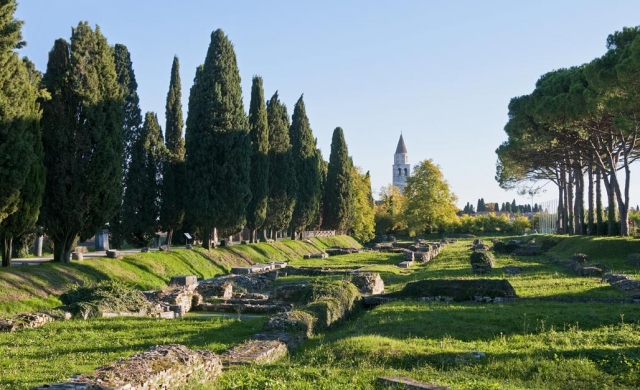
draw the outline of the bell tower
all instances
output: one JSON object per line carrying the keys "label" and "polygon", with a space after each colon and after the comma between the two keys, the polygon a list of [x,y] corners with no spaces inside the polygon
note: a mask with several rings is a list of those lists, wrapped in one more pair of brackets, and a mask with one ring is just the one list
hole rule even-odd
{"label": "bell tower", "polygon": [[406,179],[411,175],[410,169],[411,169],[408,158],[408,154],[407,150],[402,134],[401,135],[394,155],[393,174],[393,179],[392,184],[397,187],[403,192],[406,184]]}

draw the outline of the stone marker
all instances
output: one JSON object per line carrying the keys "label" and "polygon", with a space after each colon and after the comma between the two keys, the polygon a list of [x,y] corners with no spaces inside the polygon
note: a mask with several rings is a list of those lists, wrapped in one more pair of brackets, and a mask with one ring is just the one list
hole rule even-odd
{"label": "stone marker", "polygon": [[119,258],[119,252],[116,250],[107,250],[106,252],[106,256],[109,258]]}
{"label": "stone marker", "polygon": [[83,261],[83,253],[81,252],[72,252],[72,259],[74,260]]}
{"label": "stone marker", "polygon": [[196,275],[190,275],[186,276],[184,275],[180,275],[178,276],[173,276],[170,281],[169,284],[171,286],[187,286],[187,287],[198,284]]}
{"label": "stone marker", "polygon": [[400,263],[399,262],[398,267],[403,268],[408,268],[414,265],[414,262],[412,261],[404,261]]}
{"label": "stone marker", "polygon": [[411,378],[405,377],[381,377],[377,379],[381,385],[391,387],[399,387],[403,389],[412,390],[450,390],[451,388],[447,386],[441,386],[417,381]]}

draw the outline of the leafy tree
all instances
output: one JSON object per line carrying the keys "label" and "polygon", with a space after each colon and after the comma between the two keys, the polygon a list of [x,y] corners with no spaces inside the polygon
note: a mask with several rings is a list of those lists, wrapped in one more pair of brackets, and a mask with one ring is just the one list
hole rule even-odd
{"label": "leafy tree", "polygon": [[296,195],[296,202],[291,221],[292,239],[296,238],[296,232],[300,232],[312,224],[317,218],[319,212],[322,193],[321,160],[321,155],[317,150],[303,100],[302,95],[295,105],[290,130],[290,138],[292,146],[293,163],[298,187]]}
{"label": "leafy tree", "polygon": [[267,205],[269,190],[269,132],[267,112],[265,103],[263,87],[263,81],[261,77],[254,76],[252,83],[251,99],[249,113],[249,130],[252,144],[251,165],[251,188],[252,198],[247,207],[247,226],[251,231],[251,242],[257,242],[257,230],[265,223],[267,212]]}
{"label": "leafy tree", "polygon": [[277,91],[266,104],[269,130],[269,191],[267,211],[265,226],[276,232],[289,226],[295,205],[297,185],[293,163],[289,133],[289,119],[286,106],[280,102]]}
{"label": "leafy tree", "polygon": [[353,184],[351,178],[351,161],[349,157],[346,143],[342,129],[338,126],[333,132],[328,170],[324,196],[324,213],[323,224],[329,229],[344,233],[349,227],[353,217],[354,196]]}
{"label": "leafy tree", "polygon": [[406,198],[399,188],[393,185],[389,185],[381,188],[380,195],[381,200],[375,207],[375,230],[376,234],[395,234],[406,229],[405,213],[406,205]]}
{"label": "leafy tree", "polygon": [[[139,103],[139,96],[137,92],[137,83],[134,72],[130,54],[126,46],[121,44],[116,44],[113,48],[113,54],[118,85],[120,85],[124,99],[124,103],[123,107],[124,117],[122,127],[123,150],[122,167],[122,184],[123,192],[126,191],[126,179],[129,167],[132,157],[132,149],[134,144],[139,137],[142,125],[142,115]],[[111,239],[111,245],[116,248],[120,248],[123,242],[122,209],[122,205],[109,223],[109,227]]]}
{"label": "leafy tree", "polygon": [[414,236],[419,233],[426,231],[429,232],[438,229],[442,229],[448,221],[454,217],[457,210],[455,203],[457,199],[455,195],[450,192],[448,183],[444,178],[438,166],[435,165],[432,160],[424,160],[414,167],[412,176],[408,178],[404,193],[407,199],[407,207],[405,213],[410,236]]}
{"label": "leafy tree", "polygon": [[155,113],[146,112],[145,119],[140,135],[131,149],[132,154],[126,181],[127,190],[124,197],[122,218],[124,235],[128,242],[138,247],[148,246],[149,242],[155,235],[159,228],[160,196],[162,163],[165,154],[162,133]]}
{"label": "leafy tree", "polygon": [[523,216],[516,216],[513,221],[511,225],[511,228],[514,233],[518,234],[522,234],[526,231],[525,230],[530,228],[531,227],[531,223],[529,219],[527,217]]}
{"label": "leafy tree", "polygon": [[354,186],[354,216],[350,228],[352,232],[352,236],[357,240],[364,243],[369,241],[375,237],[375,214],[371,188],[370,173],[362,174],[360,168],[352,166],[352,175]]}
{"label": "leafy tree", "polygon": [[82,22],[72,30],[71,42],[67,43],[64,39],[57,39],[49,56],[48,66],[42,82],[51,95],[51,99],[42,103],[42,135],[47,173],[44,199],[40,220],[54,243],[54,260],[66,263],[70,261],[71,246],[78,235],[88,237],[112,218],[121,203],[122,145],[123,102],[121,89],[117,83],[113,56],[107,41],[98,27],[94,32],[86,22]]}
{"label": "leafy tree", "polygon": [[177,55],[173,60],[169,89],[166,101],[166,109],[165,144],[167,157],[163,164],[161,192],[160,225],[167,233],[167,246],[171,245],[174,230],[182,225],[184,218],[184,211],[185,143],[182,135],[184,123],[183,119],[181,97],[181,81],[179,71],[179,61]]}
{"label": "leafy tree", "polygon": [[34,155],[32,138],[34,122],[37,122],[39,116],[33,105],[33,101],[36,97],[34,93],[27,67],[14,51],[24,46],[21,34],[22,21],[14,20],[14,14],[17,6],[15,0],[0,0],[0,184],[0,222],[9,215],[15,212],[20,201],[20,191],[29,172]]}
{"label": "leafy tree", "polygon": [[250,188],[250,163],[251,145],[247,130],[247,120],[243,106],[239,72],[233,45],[223,31],[219,29],[212,33],[211,40],[204,63],[197,70],[193,85],[190,92],[188,116],[186,126],[186,200],[186,212],[190,221],[195,225],[201,228],[204,248],[211,248],[211,233],[214,227],[218,227],[221,231],[232,233],[240,230],[245,223],[246,207],[251,197]]}
{"label": "leafy tree", "polygon": [[37,95],[44,96],[39,87],[41,76],[40,72],[36,71],[34,65],[27,60],[23,60],[29,76],[30,85],[27,85],[30,96],[25,114],[30,119],[27,123],[31,124],[26,129],[31,131],[24,134],[26,138],[31,140],[33,156],[30,160],[30,167],[24,183],[20,190],[20,195],[16,206],[17,211],[0,222],[0,244],[3,248],[2,255],[2,267],[10,267],[11,261],[13,239],[33,229],[38,218],[44,192],[45,176],[45,171],[43,163],[43,154],[41,134],[38,120],[41,114],[39,105],[36,101]]}

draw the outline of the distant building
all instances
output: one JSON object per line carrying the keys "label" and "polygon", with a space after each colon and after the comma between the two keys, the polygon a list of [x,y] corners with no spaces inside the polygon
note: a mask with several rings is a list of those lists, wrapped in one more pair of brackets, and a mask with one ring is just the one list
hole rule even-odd
{"label": "distant building", "polygon": [[408,154],[407,149],[402,135],[401,133],[394,157],[393,172],[393,177],[392,184],[397,187],[403,192],[406,185],[407,176],[408,178],[411,173],[411,167],[409,163]]}

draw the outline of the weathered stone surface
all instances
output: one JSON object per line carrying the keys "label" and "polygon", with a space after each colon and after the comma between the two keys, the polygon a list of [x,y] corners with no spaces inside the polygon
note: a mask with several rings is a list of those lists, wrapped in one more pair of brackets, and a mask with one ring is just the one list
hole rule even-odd
{"label": "weathered stone surface", "polygon": [[116,250],[107,250],[106,252],[106,256],[109,258],[120,258],[119,252]]}
{"label": "weathered stone surface", "polygon": [[413,261],[415,260],[415,256],[413,251],[407,250],[404,253],[404,260],[407,261]]}
{"label": "weathered stone surface", "polygon": [[198,285],[197,276],[193,275],[181,275],[177,276],[173,276],[170,281],[169,284],[171,286],[177,286],[192,287],[193,285],[193,288]]}
{"label": "weathered stone surface", "polygon": [[143,253],[148,253],[150,252],[150,248],[148,247],[145,247],[141,248],[140,252]]}
{"label": "weathered stone surface", "polygon": [[161,251],[165,251],[163,252],[169,251],[170,247],[166,245],[162,245],[157,248]]}
{"label": "weathered stone surface", "polygon": [[97,369],[90,375],[78,375],[66,383],[37,387],[33,390],[56,389],[56,390],[69,389],[103,390],[107,389],[134,390],[171,389],[178,388],[186,384],[190,378],[199,378],[201,383],[207,382],[218,376],[222,369],[222,362],[217,355],[209,351],[193,351],[182,345],[172,344],[152,347],[147,351],[119,361],[111,365]]}
{"label": "weathered stone surface", "polygon": [[303,258],[306,259],[325,259],[329,257],[330,256],[326,253],[317,253],[313,254],[303,255]]}
{"label": "weathered stone surface", "polygon": [[381,377],[377,379],[381,385],[391,387],[396,387],[409,390],[450,390],[451,388],[447,386],[441,386],[417,381],[411,378],[405,377]]}
{"label": "weathered stone surface", "polygon": [[414,265],[414,262],[412,261],[404,261],[400,263],[399,262],[398,267],[403,268],[408,268]]}
{"label": "weathered stone surface", "polygon": [[73,252],[72,255],[72,259],[74,260],[83,261],[83,253],[81,252]]}
{"label": "weathered stone surface", "polygon": [[220,356],[224,366],[248,364],[264,364],[273,363],[287,354],[288,351],[286,343],[276,340],[249,340],[225,352]]}
{"label": "weathered stone surface", "polygon": [[288,302],[296,302],[300,300],[303,296],[308,295],[311,288],[308,284],[300,283],[294,284],[285,284],[275,287],[272,292],[270,296],[273,299],[280,300]]}
{"label": "weathered stone surface", "polygon": [[39,313],[27,313],[19,314],[15,316],[10,319],[2,320],[0,318],[0,331],[9,332],[30,328],[36,328],[44,325],[50,322],[54,322],[54,318],[47,314],[43,313]]}
{"label": "weathered stone surface", "polygon": [[85,246],[76,246],[74,250],[74,252],[79,253],[88,253],[88,248]]}
{"label": "weathered stone surface", "polygon": [[578,262],[579,264],[583,264],[587,262],[588,260],[588,255],[581,253],[576,253],[570,257],[570,261],[571,260]]}
{"label": "weathered stone surface", "polygon": [[177,317],[179,317],[188,312],[191,311],[192,307],[200,305],[202,301],[202,296],[188,286],[178,287],[176,286],[165,291],[151,291],[143,292],[149,301],[156,305],[158,312],[172,311],[175,312]]}
{"label": "weathered stone surface", "polygon": [[384,282],[381,277],[379,273],[367,272],[360,272],[352,274],[352,283],[359,289],[360,293],[365,294],[370,294],[375,295],[384,293]]}
{"label": "weathered stone surface", "polygon": [[230,272],[233,274],[238,275],[244,275],[249,274],[253,272],[253,269],[250,267],[232,267]]}
{"label": "weathered stone surface", "polygon": [[233,296],[233,285],[230,281],[226,280],[217,281],[213,280],[197,284],[196,291],[204,297],[209,298],[216,297],[214,298],[229,299]]}

